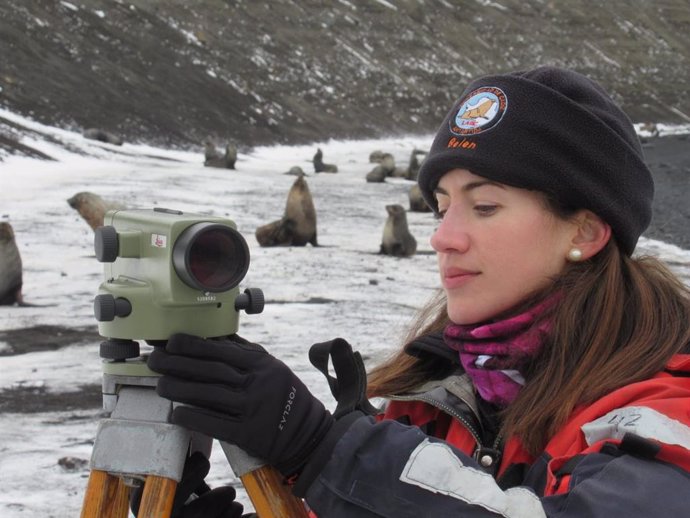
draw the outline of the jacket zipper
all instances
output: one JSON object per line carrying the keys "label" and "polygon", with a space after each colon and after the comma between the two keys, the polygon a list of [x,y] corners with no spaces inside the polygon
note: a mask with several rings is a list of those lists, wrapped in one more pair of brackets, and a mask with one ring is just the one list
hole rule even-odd
{"label": "jacket zipper", "polygon": [[501,441],[502,443],[503,438],[501,433],[498,433],[493,443],[493,449],[497,451],[500,451]]}
{"label": "jacket zipper", "polygon": [[[391,399],[403,401],[422,401],[442,410],[462,423],[471,434],[475,440],[477,447],[482,447],[482,444],[479,433],[471,423],[453,408],[433,398],[421,395],[401,396],[393,396]],[[458,398],[473,412],[471,406],[463,398]],[[476,419],[480,418],[475,414]]]}
{"label": "jacket zipper", "polygon": [[[452,407],[440,401],[422,394],[417,395],[403,396],[394,396],[389,399],[405,401],[420,401],[425,402],[445,412],[452,417],[458,420],[474,438],[476,445],[473,457],[477,462],[481,462],[480,456],[485,449],[478,432],[472,424]],[[494,461],[492,470],[497,470],[500,465],[500,460],[501,454],[499,449],[502,441],[502,434],[498,433],[492,444],[492,451],[496,453],[492,457]],[[477,419],[479,418],[468,403],[462,398],[456,395],[468,408]]]}

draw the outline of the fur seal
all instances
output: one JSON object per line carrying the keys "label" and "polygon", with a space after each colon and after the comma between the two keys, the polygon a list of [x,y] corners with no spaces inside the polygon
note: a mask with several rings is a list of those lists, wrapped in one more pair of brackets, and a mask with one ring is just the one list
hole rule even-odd
{"label": "fur seal", "polygon": [[382,150],[375,150],[370,153],[369,158],[369,162],[372,163],[381,163],[382,160],[385,154]]}
{"label": "fur seal", "polygon": [[112,133],[99,129],[95,128],[88,128],[83,133],[84,138],[95,140],[116,145],[123,145],[123,139],[117,136]]}
{"label": "fur seal", "polygon": [[408,227],[405,209],[399,204],[386,205],[388,216],[385,224],[380,249],[381,254],[389,255],[399,257],[410,257],[416,253],[417,244],[416,240],[411,234]]}
{"label": "fur seal", "polygon": [[298,176],[294,182],[289,192],[284,214],[282,218],[257,228],[255,234],[258,243],[263,247],[276,246],[304,246],[309,243],[317,247],[316,213],[311,194],[304,176]]}
{"label": "fur seal", "polygon": [[227,144],[224,157],[225,161],[225,164],[228,169],[235,169],[235,165],[237,158],[237,152],[238,154],[237,148],[235,144],[231,142]]}
{"label": "fur seal", "polygon": [[227,144],[224,154],[221,155],[216,149],[214,144],[209,140],[204,142],[205,151],[204,149],[204,166],[211,167],[231,169],[235,169],[235,165],[237,158],[237,146],[233,143]]}
{"label": "fur seal", "polygon": [[212,160],[216,160],[221,158],[220,154],[211,140],[205,140],[204,143],[204,163],[208,162]]}
{"label": "fur seal", "polygon": [[428,152],[416,149],[413,149],[410,156],[407,167],[395,167],[389,176],[403,178],[416,181],[421,164],[418,158],[418,155],[424,155]]}
{"label": "fur seal", "polygon": [[396,169],[395,164],[395,160],[392,154],[377,150],[371,153],[369,159],[370,163],[377,163],[378,165],[373,168],[366,176],[366,181],[372,183],[377,183],[384,182],[386,177],[392,176]]}
{"label": "fur seal", "polygon": [[408,194],[410,207],[410,211],[415,212],[431,212],[431,209],[424,200],[422,196],[421,191],[418,184],[414,184],[410,189]]}
{"label": "fur seal", "polygon": [[67,200],[68,204],[73,208],[79,212],[82,217],[89,225],[94,230],[103,225],[105,213],[111,209],[121,209],[126,208],[121,204],[114,202],[105,200],[98,195],[90,192],[79,192]]}
{"label": "fur seal", "polygon": [[285,173],[283,174],[301,177],[302,176],[306,176],[306,175],[303,170],[300,166],[293,166]]}
{"label": "fur seal", "polygon": [[255,232],[255,236],[260,246],[265,247],[288,246],[292,246],[292,237],[295,225],[293,221],[284,217],[280,219],[258,227]]}
{"label": "fur seal", "polygon": [[22,263],[18,248],[16,244],[14,232],[12,227],[9,222],[0,222],[0,305],[24,305],[21,291],[23,282],[22,277]]}
{"label": "fur seal", "polygon": [[410,180],[416,181],[418,177],[419,170],[421,166],[421,163],[418,157],[421,155],[426,157],[427,151],[416,149],[412,150],[408,166],[407,178]]}
{"label": "fur seal", "polygon": [[323,162],[323,153],[321,149],[317,147],[317,151],[314,156],[313,161],[314,169],[316,173],[325,172],[330,173],[334,173],[338,172],[338,167],[333,164],[328,164]]}
{"label": "fur seal", "polygon": [[317,247],[316,212],[310,190],[304,177],[299,176],[293,184],[288,195],[285,212],[285,217],[290,220],[295,222],[293,244],[299,246],[304,246],[307,242]]}
{"label": "fur seal", "polygon": [[654,138],[659,137],[660,133],[658,127],[655,123],[651,122],[644,122],[639,126],[640,131],[647,134],[650,138]]}
{"label": "fur seal", "polygon": [[385,178],[387,177],[387,170],[381,165],[377,165],[368,173],[365,178],[368,183],[380,183],[385,182]]}
{"label": "fur seal", "polygon": [[380,163],[381,167],[385,170],[387,176],[392,176],[396,170],[396,166],[395,159],[391,153],[385,153],[382,158]]}

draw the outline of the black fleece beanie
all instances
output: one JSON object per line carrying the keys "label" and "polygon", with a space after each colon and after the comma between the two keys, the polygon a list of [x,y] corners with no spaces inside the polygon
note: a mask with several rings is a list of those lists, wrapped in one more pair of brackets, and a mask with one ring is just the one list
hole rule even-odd
{"label": "black fleece beanie", "polygon": [[531,70],[481,77],[468,86],[441,125],[417,177],[425,201],[436,211],[437,207],[433,192],[442,176],[452,169],[463,168],[483,177],[511,186],[546,192],[568,207],[589,209],[609,224],[622,250],[631,255],[640,235],[650,223],[654,188],[652,176],[645,163],[640,142],[631,121],[598,84],[576,72],[551,66],[544,66]]}

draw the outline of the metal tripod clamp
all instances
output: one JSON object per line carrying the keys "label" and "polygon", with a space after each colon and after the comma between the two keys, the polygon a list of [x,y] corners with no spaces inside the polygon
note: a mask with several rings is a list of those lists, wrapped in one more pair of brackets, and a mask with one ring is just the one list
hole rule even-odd
{"label": "metal tripod clamp", "polygon": [[292,494],[291,489],[285,482],[282,475],[273,467],[262,460],[252,456],[235,445],[220,440],[221,446],[233,471],[241,480],[254,506],[256,512],[260,518],[308,518],[308,513],[302,500]]}
{"label": "metal tripod clamp", "polygon": [[181,480],[186,455],[191,439],[191,432],[182,427],[169,422],[171,407],[170,401],[160,398],[153,389],[145,387],[123,387],[119,390],[117,405],[109,418],[101,420],[97,433],[91,458],[91,469],[99,470],[130,477],[143,477],[147,475],[156,475],[177,481]]}
{"label": "metal tripod clamp", "polygon": [[235,475],[239,478],[268,464],[264,461],[252,456],[237,446],[233,444],[223,441],[219,441],[222,449]]}

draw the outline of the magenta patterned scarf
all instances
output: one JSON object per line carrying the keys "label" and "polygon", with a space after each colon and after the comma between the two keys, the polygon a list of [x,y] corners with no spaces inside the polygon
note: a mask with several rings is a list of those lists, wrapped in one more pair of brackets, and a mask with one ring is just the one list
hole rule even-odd
{"label": "magenta patterned scarf", "polygon": [[551,297],[523,313],[503,320],[475,325],[463,325],[451,324],[446,327],[444,334],[445,341],[450,348],[458,351],[462,365],[483,399],[500,407],[505,407],[515,399],[520,389],[525,383],[524,374],[525,368],[541,349],[544,337],[552,325],[550,319],[540,319],[544,312],[555,304],[557,297]]}

